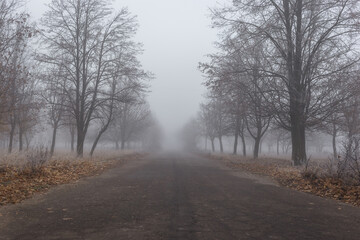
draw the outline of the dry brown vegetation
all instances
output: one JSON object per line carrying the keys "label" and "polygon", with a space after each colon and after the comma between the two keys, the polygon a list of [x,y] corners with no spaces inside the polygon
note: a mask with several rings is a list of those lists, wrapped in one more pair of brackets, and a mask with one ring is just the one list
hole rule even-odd
{"label": "dry brown vegetation", "polygon": [[323,197],[331,198],[337,200],[357,206],[360,206],[360,182],[339,178],[337,175],[332,173],[330,164],[325,161],[318,161],[314,160],[306,167],[293,167],[290,160],[269,158],[255,159],[245,158],[232,155],[207,155],[207,157],[222,161],[229,167],[233,169],[241,169],[256,174],[270,176],[282,185],[297,190],[317,195]]}
{"label": "dry brown vegetation", "polygon": [[76,181],[83,177],[95,175],[99,174],[105,170],[124,162],[139,159],[145,155],[129,152],[123,152],[99,153],[91,158],[85,158],[79,159],[70,154],[62,154],[56,155],[50,159],[46,150],[38,149],[26,154],[15,154],[3,156],[0,160],[0,206],[7,204],[11,204],[18,203],[30,197],[35,193],[40,192],[44,192],[52,186],[69,183]]}

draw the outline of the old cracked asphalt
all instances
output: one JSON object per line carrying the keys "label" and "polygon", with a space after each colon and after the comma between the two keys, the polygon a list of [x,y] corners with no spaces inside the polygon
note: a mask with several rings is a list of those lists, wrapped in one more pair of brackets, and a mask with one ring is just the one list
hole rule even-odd
{"label": "old cracked asphalt", "polygon": [[206,240],[217,239],[221,240],[234,239],[303,239],[329,240],[333,239],[360,240],[360,209],[329,200],[277,186],[269,180],[240,172],[234,172],[215,161],[182,154],[164,154],[137,161],[108,171],[102,175],[85,179],[77,183],[54,188],[49,192],[17,205],[0,208],[0,239],[45,239],[137,239],[202,239]]}

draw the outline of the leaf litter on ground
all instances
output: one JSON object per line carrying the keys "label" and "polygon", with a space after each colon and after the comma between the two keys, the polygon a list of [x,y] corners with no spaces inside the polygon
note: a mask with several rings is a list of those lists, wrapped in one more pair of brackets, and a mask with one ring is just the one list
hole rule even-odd
{"label": "leaf litter on ground", "polygon": [[331,176],[318,174],[316,173],[318,169],[311,169],[310,171],[306,171],[303,167],[293,167],[291,161],[285,159],[265,158],[254,159],[231,155],[210,154],[206,156],[216,160],[220,160],[232,169],[240,169],[257,175],[270,176],[280,184],[282,185],[296,190],[313,194],[320,196],[337,200],[356,206],[360,206],[360,184],[355,182],[349,182],[339,178],[334,175]]}
{"label": "leaf litter on ground", "polygon": [[90,158],[78,159],[74,157],[70,157],[59,155],[50,160],[46,165],[39,167],[36,171],[19,165],[12,165],[8,164],[0,166],[0,206],[18,203],[33,196],[35,193],[47,191],[50,187],[62,184],[72,183],[82,178],[99,174],[105,170],[125,162],[142,158],[145,155],[134,153],[128,153],[115,157],[116,156],[109,157],[109,155],[100,155]]}

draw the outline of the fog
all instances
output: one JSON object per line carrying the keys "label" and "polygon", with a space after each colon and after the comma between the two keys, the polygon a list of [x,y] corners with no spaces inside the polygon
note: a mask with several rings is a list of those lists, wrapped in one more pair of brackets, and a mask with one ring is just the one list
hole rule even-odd
{"label": "fog", "polygon": [[0,0],[0,235],[7,239],[58,239],[71,238],[94,239],[210,239],[359,239],[360,212],[355,209],[360,205],[360,0],[352,0],[143,0]]}
{"label": "fog", "polygon": [[[114,5],[115,10],[124,7],[128,7],[130,12],[136,15],[139,23],[139,29],[136,40],[144,45],[144,54],[139,57],[144,69],[150,71],[155,74],[155,78],[151,80],[148,99],[151,109],[162,126],[165,135],[164,148],[173,149],[178,147],[177,134],[188,119],[195,115],[204,92],[201,73],[197,68],[199,62],[204,61],[205,55],[214,51],[213,43],[216,39],[216,31],[210,28],[211,23],[209,7],[216,5],[216,0],[154,0],[150,1],[138,0],[115,0]],[[27,8],[33,18],[37,21],[46,10],[46,5],[51,0],[28,0]]]}
{"label": "fog", "polygon": [[[295,40],[284,34],[284,26],[270,25],[262,18],[249,18],[267,13],[275,19],[280,16],[272,15],[271,6],[255,6],[255,12],[242,2],[193,0],[178,1],[172,0],[143,1],[137,0],[111,1],[80,1],[75,6],[71,1],[25,0],[25,6],[14,0],[8,2],[15,4],[3,17],[9,24],[3,33],[9,40],[8,51],[3,51],[4,59],[13,59],[4,69],[3,106],[11,105],[4,109],[1,140],[4,148],[23,150],[25,139],[27,147],[38,145],[59,149],[77,146],[77,154],[82,156],[84,150],[94,152],[96,147],[121,149],[132,148],[158,148],[161,140],[163,150],[181,149],[220,152],[258,156],[268,154],[299,156],[298,165],[307,159],[307,153],[312,154],[337,157],[344,140],[348,141],[356,133],[358,92],[352,86],[357,75],[358,35],[353,33],[350,7],[344,26],[331,27],[333,17],[323,15],[325,25],[305,34],[303,44],[294,46]],[[313,47],[313,38],[330,33],[335,35],[328,38],[318,38],[318,45],[322,47]],[[304,11],[311,11],[304,18],[310,18],[317,9],[304,7]],[[296,82],[296,91],[291,87],[296,78],[306,82]],[[303,52],[303,57],[293,53],[286,57],[286,52]],[[5,19],[12,14],[19,20]],[[29,16],[20,14],[24,7]],[[294,68],[303,70],[296,75]],[[317,64],[309,64],[316,58]],[[115,24],[108,23],[112,17]],[[82,21],[90,17],[93,21]],[[319,19],[307,19],[315,22]]]}

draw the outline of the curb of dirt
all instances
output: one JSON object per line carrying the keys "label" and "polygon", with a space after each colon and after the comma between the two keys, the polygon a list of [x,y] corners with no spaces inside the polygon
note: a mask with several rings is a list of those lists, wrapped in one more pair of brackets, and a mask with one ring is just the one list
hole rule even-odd
{"label": "curb of dirt", "polygon": [[128,153],[130,154],[125,154],[118,157],[111,157],[97,161],[95,160],[85,160],[73,162],[54,162],[49,165],[42,168],[37,172],[17,171],[13,169],[7,169],[0,173],[0,208],[7,205],[19,203],[34,196],[39,193],[45,193],[55,186],[74,183],[84,178],[99,175],[108,170],[124,164],[130,161],[134,161],[145,158],[148,154],[136,153]]}
{"label": "curb of dirt", "polygon": [[324,198],[331,199],[347,204],[360,207],[360,185],[349,185],[339,179],[328,177],[314,177],[314,176],[306,178],[300,169],[292,166],[285,166],[267,165],[261,164],[261,159],[251,163],[248,158],[245,160],[238,156],[219,155],[207,154],[200,154],[200,156],[218,161],[230,168],[234,170],[240,170],[255,175],[269,178],[276,182],[278,186],[282,186],[290,188],[294,190],[319,196]]}

